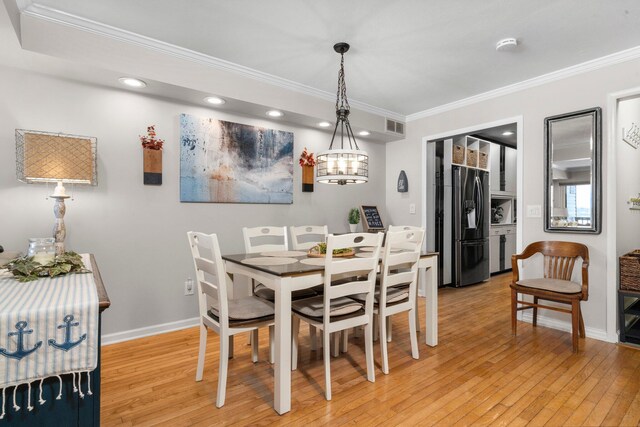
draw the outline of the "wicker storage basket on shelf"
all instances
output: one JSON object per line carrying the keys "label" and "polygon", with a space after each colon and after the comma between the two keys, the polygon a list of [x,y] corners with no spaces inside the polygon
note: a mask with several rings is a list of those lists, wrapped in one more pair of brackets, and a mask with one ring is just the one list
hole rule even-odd
{"label": "wicker storage basket on shelf", "polygon": [[640,250],[635,250],[624,255],[619,258],[620,276],[620,289],[627,290],[640,291]]}
{"label": "wicker storage basket on shelf", "polygon": [[452,150],[452,162],[458,164],[464,164],[465,149],[463,146],[457,145],[453,145]]}
{"label": "wicker storage basket on shelf", "polygon": [[466,161],[467,166],[477,167],[478,154],[477,150],[467,149],[467,163]]}
{"label": "wicker storage basket on shelf", "polygon": [[480,152],[479,155],[478,167],[483,169],[487,169],[488,167],[488,154],[483,152]]}

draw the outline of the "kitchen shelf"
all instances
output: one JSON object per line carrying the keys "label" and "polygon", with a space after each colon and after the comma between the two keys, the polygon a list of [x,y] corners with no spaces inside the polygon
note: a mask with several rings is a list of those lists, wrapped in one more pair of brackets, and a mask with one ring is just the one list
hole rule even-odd
{"label": "kitchen shelf", "polygon": [[491,143],[489,142],[475,137],[465,136],[465,137],[452,140],[450,149],[451,153],[452,164],[486,171],[490,170],[491,163],[490,159],[491,151]]}

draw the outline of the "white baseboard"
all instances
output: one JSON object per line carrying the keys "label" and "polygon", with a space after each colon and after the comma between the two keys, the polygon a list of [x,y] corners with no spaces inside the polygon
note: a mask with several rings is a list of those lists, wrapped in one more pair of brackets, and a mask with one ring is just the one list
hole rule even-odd
{"label": "white baseboard", "polygon": [[199,325],[199,317],[195,317],[193,318],[187,319],[151,326],[115,333],[102,335],[102,344],[103,346],[140,338],[193,327]]}
{"label": "white baseboard", "polygon": [[[568,322],[546,317],[538,313],[537,325],[568,332],[571,332],[571,324]],[[607,342],[618,342],[617,339],[610,339],[606,331],[606,330],[591,328],[585,326],[585,333],[587,337]],[[521,312],[521,320],[528,323],[532,323],[532,313],[530,312]]]}

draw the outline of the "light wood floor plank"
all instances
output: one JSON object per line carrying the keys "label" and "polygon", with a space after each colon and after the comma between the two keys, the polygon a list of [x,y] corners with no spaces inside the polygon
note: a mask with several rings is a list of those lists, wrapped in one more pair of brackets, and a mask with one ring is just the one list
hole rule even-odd
{"label": "light wood floor plank", "polygon": [[[460,289],[441,289],[439,293],[439,344],[435,349],[424,345],[424,335],[420,335],[420,360],[414,360],[411,355],[406,314],[393,317],[393,340],[389,345],[390,375],[380,372],[380,351],[378,342],[374,346],[376,381],[370,384],[366,379],[363,337],[351,337],[349,352],[331,360],[333,401],[324,400],[324,371],[321,351],[310,352],[307,328],[301,330],[298,369],[292,373],[292,412],[279,417],[273,409],[273,367],[268,361],[268,333],[260,331],[260,362],[253,364],[245,337],[237,337],[234,358],[230,360],[225,407],[215,408],[219,347],[218,335],[210,332],[203,381],[194,382],[198,345],[198,328],[193,328],[103,347],[101,423],[106,426],[234,426],[399,425],[555,425],[637,425],[640,421],[640,349],[581,338],[579,354],[571,353],[571,334],[519,322],[517,337],[511,336],[509,274],[494,277],[487,283]],[[425,302],[420,299],[420,318],[424,320]]]}

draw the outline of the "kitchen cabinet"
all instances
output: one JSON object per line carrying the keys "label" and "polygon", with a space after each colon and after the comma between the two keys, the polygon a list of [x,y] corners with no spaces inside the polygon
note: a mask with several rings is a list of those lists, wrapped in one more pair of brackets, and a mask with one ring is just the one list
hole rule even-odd
{"label": "kitchen cabinet", "polygon": [[516,194],[517,190],[517,150],[509,147],[505,147],[504,165],[505,175],[505,186],[504,190],[509,193]]}
{"label": "kitchen cabinet", "polygon": [[517,234],[515,225],[508,225],[506,226],[492,226],[490,233],[490,273],[496,273],[512,269],[511,268],[511,256],[516,253],[516,246]]}

